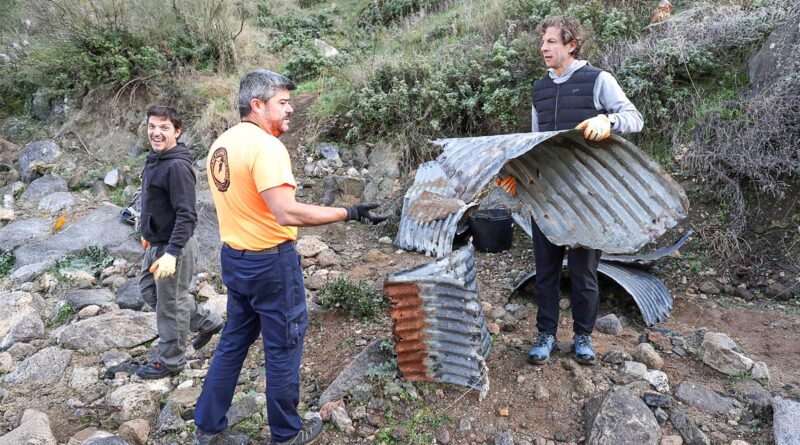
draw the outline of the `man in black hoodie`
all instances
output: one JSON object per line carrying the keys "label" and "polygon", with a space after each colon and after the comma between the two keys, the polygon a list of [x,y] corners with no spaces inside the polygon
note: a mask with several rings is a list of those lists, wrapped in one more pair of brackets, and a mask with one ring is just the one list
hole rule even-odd
{"label": "man in black hoodie", "polygon": [[148,109],[148,138],[152,148],[148,155],[142,178],[142,201],[141,222],[142,246],[146,250],[141,271],[140,289],[143,299],[156,310],[159,337],[157,358],[153,363],[138,368],[137,375],[144,379],[156,379],[176,375],[186,366],[185,341],[189,330],[198,332],[193,341],[195,350],[205,346],[214,334],[222,329],[223,322],[219,316],[197,305],[193,297],[187,291],[191,284],[198,251],[197,241],[193,235],[197,220],[195,193],[196,178],[189,149],[176,141],[182,132],[180,115],[170,107],[155,106]]}

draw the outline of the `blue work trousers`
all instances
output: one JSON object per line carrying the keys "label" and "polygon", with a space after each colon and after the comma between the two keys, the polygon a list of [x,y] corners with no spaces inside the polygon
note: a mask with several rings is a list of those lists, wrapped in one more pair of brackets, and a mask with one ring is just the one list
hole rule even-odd
{"label": "blue work trousers", "polygon": [[267,415],[273,440],[280,442],[288,440],[297,434],[301,428],[301,419],[298,412],[300,380],[300,367],[303,349],[303,339],[308,327],[304,286],[299,259],[292,242],[286,242],[267,252],[240,251],[224,245],[221,250],[222,279],[228,291],[227,310],[227,322],[216,349],[195,410],[195,424],[202,433],[213,434],[223,431],[228,425],[226,415],[230,407],[239,375],[250,346],[261,333],[265,354]]}

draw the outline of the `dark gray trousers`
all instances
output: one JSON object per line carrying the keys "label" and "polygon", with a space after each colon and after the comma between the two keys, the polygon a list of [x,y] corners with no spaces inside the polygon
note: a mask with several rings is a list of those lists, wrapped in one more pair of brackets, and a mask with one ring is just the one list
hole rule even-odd
{"label": "dark gray trousers", "polygon": [[[533,240],[536,270],[536,279],[535,286],[537,310],[537,327],[539,332],[556,335],[559,315],[559,290],[562,265],[566,247],[552,244],[541,231],[534,221],[532,221]],[[597,269],[602,251],[593,249],[570,248],[567,253],[572,298],[573,332],[577,334],[590,335],[594,329],[599,307],[599,288],[597,278]]]}
{"label": "dark gray trousers", "polygon": [[182,370],[186,363],[185,350],[185,343],[189,331],[208,332],[223,322],[219,315],[197,305],[194,298],[188,291],[192,284],[193,274],[198,254],[198,242],[193,236],[184,247],[176,262],[176,271],[174,275],[157,281],[149,270],[153,262],[162,256],[167,245],[151,245],[144,255],[141,272],[140,289],[143,300],[155,310],[157,318],[157,329],[159,334],[158,349],[158,361],[170,370]]}

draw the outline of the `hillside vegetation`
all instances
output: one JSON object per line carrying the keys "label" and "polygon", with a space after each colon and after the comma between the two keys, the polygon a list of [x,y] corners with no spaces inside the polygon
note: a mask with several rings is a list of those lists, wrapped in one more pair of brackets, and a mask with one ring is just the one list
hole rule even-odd
{"label": "hillside vegetation", "polygon": [[[0,15],[0,44],[9,49],[0,68],[0,109],[5,117],[35,114],[36,105],[51,105],[65,98],[77,104],[90,91],[101,88],[118,98],[144,88],[184,110],[199,144],[204,146],[237,119],[235,101],[238,75],[257,66],[280,71],[301,83],[300,92],[319,92],[308,133],[313,139],[349,144],[387,142],[401,151],[407,170],[435,155],[427,139],[529,131],[531,83],[544,73],[535,26],[547,15],[568,14],[579,18],[592,35],[582,57],[613,73],[646,118],[645,130],[631,139],[670,170],[694,175],[714,187],[726,204],[722,233],[735,238],[744,229],[746,208],[741,184],[754,184],[757,189],[780,197],[786,181],[800,169],[796,153],[798,76],[778,87],[755,94],[748,89],[747,63],[765,39],[797,7],[797,0],[675,1],[671,20],[651,25],[649,16],[658,2],[641,0],[391,0],[321,2],[313,0],[260,0],[250,3],[215,0],[161,2],[152,0],[44,0],[40,2],[8,0]],[[314,43],[319,38],[338,49],[336,58],[326,58]]]}

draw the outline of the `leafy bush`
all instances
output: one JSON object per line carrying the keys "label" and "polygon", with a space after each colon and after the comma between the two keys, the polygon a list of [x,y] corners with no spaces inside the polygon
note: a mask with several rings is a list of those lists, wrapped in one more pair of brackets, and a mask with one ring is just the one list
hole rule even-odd
{"label": "leafy bush", "polygon": [[0,250],[0,278],[7,276],[11,269],[14,265],[16,261],[16,258],[13,252],[8,251]]}
{"label": "leafy bush", "polygon": [[320,300],[320,304],[326,308],[340,308],[346,311],[350,316],[368,319],[379,317],[385,310],[387,306],[383,292],[371,289],[369,285],[365,283],[355,283],[351,281],[344,275],[340,275],[335,280],[328,283],[319,290]]}
{"label": "leafy bush", "polygon": [[69,255],[57,261],[54,265],[52,269],[59,281],[65,282],[71,280],[71,274],[78,271],[82,271],[94,276],[113,263],[114,258],[106,252],[103,248],[95,246],[90,246],[84,251],[76,255]]}
{"label": "leafy bush", "polygon": [[289,52],[298,47],[302,47],[312,43],[314,38],[321,38],[325,32],[332,28],[332,23],[328,11],[310,13],[306,11],[300,12],[289,11],[281,15],[274,15],[270,7],[260,2],[258,6],[259,16],[257,21],[260,26],[270,29],[270,42],[268,48],[271,52],[282,53]]}
{"label": "leafy bush", "polygon": [[73,318],[76,313],[75,309],[68,301],[62,300],[56,304],[51,320],[50,324],[52,328],[60,327],[68,323]]}
{"label": "leafy bush", "polygon": [[443,0],[373,0],[359,13],[358,20],[359,26],[387,26],[423,9],[437,6]]}
{"label": "leafy bush", "polygon": [[89,28],[77,37],[74,43],[79,50],[75,56],[84,85],[88,86],[113,85],[123,85],[136,78],[148,78],[168,68],[167,58],[155,48],[148,45],[145,40],[124,30],[95,26]]}
{"label": "leafy bush", "polygon": [[323,56],[319,49],[312,44],[306,44],[293,49],[290,57],[284,69],[284,73],[287,77],[296,81],[301,81],[317,77],[326,66],[330,66],[330,62]]}

